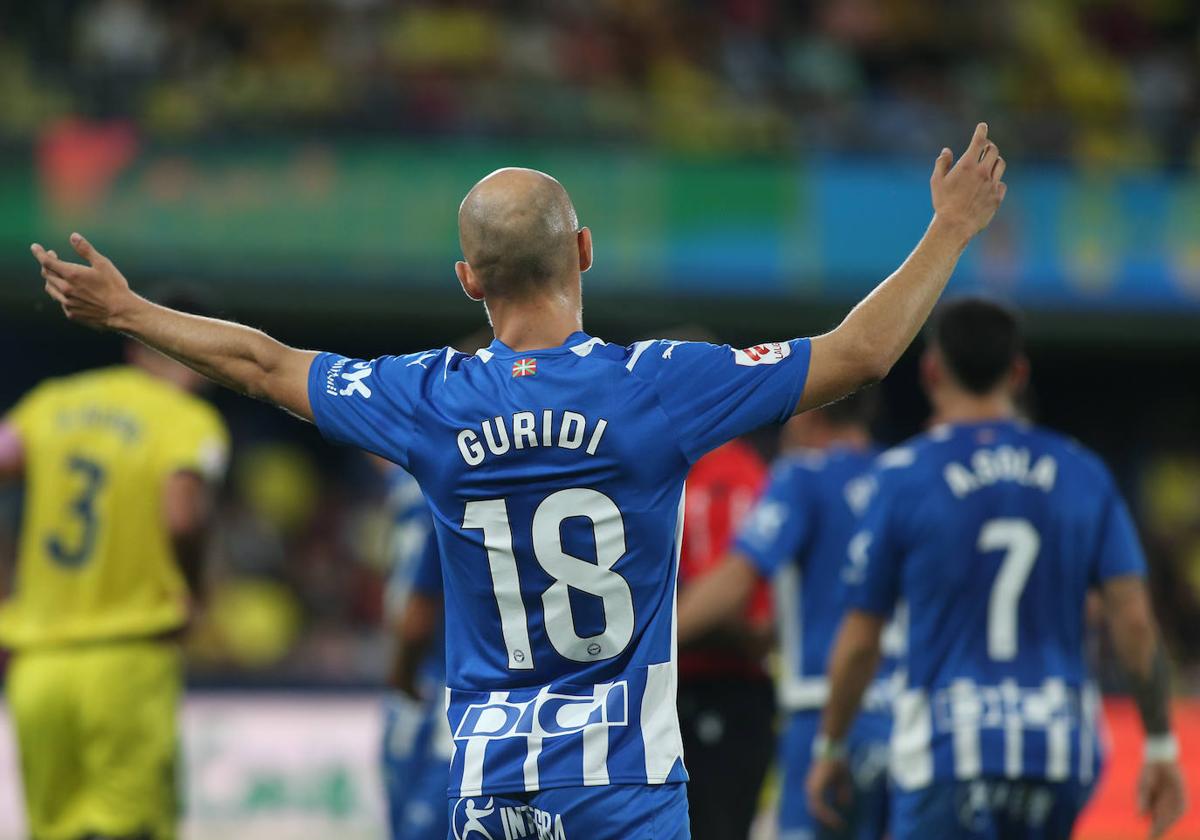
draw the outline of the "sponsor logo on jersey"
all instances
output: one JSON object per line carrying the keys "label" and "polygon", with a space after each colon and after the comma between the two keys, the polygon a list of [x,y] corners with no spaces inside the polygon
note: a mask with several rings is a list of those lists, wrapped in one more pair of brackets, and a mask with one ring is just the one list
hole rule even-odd
{"label": "sponsor logo on jersey", "polygon": [[561,813],[552,813],[530,805],[498,806],[492,797],[485,802],[480,798],[466,798],[457,800],[453,811],[452,828],[454,840],[569,840]]}
{"label": "sponsor logo on jersey", "polygon": [[580,733],[591,727],[624,726],[628,723],[628,685],[625,680],[611,685],[603,696],[577,695],[542,692],[525,701],[506,701],[468,706],[460,720],[454,735],[455,739],[480,738],[492,740],[513,737],[558,737]]}
{"label": "sponsor logo on jersey", "polygon": [[514,362],[512,368],[512,375],[514,378],[531,376],[537,373],[537,362],[536,358],[520,359]]}
{"label": "sponsor logo on jersey", "polygon": [[742,366],[773,365],[788,357],[791,352],[791,344],[781,342],[772,342],[774,343],[762,344],[740,350],[734,350],[735,364]]}
{"label": "sponsor logo on jersey", "polygon": [[561,814],[548,812],[530,805],[522,805],[513,807],[503,807],[500,812],[501,822],[504,832],[504,840],[522,840],[526,838],[540,840],[568,840]]}
{"label": "sponsor logo on jersey", "polygon": [[326,379],[326,390],[330,395],[343,396],[357,395],[369,400],[373,392],[364,380],[371,376],[373,369],[370,362],[355,362],[350,373],[343,370],[346,360],[342,359],[334,363],[329,369]]}
{"label": "sponsor logo on jersey", "polygon": [[493,798],[489,798],[485,804],[481,799],[468,798],[458,800],[455,806],[453,814],[452,828],[455,840],[499,840],[485,825],[484,820],[494,814],[496,810]]}

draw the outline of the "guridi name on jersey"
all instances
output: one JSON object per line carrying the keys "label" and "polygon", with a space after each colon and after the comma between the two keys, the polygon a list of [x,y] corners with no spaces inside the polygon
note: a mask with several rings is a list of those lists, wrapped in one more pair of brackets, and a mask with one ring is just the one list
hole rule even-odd
{"label": "guridi name on jersey", "polygon": [[516,450],[540,447],[556,447],[575,450],[583,448],[588,455],[595,455],[609,422],[603,418],[593,421],[576,411],[544,409],[540,412],[526,411],[516,412],[507,418],[499,416],[481,421],[478,430],[472,428],[459,431],[456,438],[459,451],[467,465],[473,467],[482,464],[489,455],[501,456]]}

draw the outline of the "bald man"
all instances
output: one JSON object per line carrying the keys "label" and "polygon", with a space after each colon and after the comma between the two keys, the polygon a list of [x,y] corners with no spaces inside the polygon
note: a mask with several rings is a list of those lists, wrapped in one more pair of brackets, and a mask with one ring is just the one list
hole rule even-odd
{"label": "bald man", "polygon": [[78,234],[70,242],[89,265],[72,264],[34,244],[47,292],[73,321],[129,334],[229,387],[276,404],[317,425],[328,439],[364,448],[398,464],[417,478],[429,502],[441,551],[447,620],[447,713],[455,747],[450,774],[450,836],[673,840],[688,837],[685,778],[675,700],[675,583],[685,475],[701,455],[750,430],[840,398],[884,376],[922,326],[968,241],[987,225],[1004,197],[1004,163],[981,123],[958,163],[943,149],[931,178],[934,219],[908,259],[832,331],[816,338],[764,343],[744,350],[695,342],[644,341],[622,348],[581,331],[581,275],[592,263],[592,240],[561,185],[546,174],[520,169],[501,169],[476,184],[462,204],[458,221],[464,258],[455,268],[465,294],[484,303],[496,336],[491,345],[470,356],[449,348],[367,361],[289,348],[253,329],[161,308],[135,295],[115,265]]}

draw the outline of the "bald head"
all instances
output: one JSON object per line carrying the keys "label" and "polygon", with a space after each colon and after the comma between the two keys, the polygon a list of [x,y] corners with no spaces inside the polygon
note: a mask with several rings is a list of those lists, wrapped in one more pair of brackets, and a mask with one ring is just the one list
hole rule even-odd
{"label": "bald head", "polygon": [[577,217],[568,193],[556,179],[534,169],[505,168],[493,172],[475,185],[462,202],[459,212],[460,243],[465,259],[483,286],[488,297],[516,299],[526,298],[569,279],[578,272],[580,265]]}

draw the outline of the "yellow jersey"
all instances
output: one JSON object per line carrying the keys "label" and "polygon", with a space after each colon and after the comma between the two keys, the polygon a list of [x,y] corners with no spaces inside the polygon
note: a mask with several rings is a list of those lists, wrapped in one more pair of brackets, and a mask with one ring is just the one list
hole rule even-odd
{"label": "yellow jersey", "polygon": [[22,440],[25,464],[25,497],[13,594],[0,608],[0,644],[19,649],[153,635],[181,628],[187,619],[187,585],[176,562],[162,504],[166,479],[177,471],[192,471],[214,480],[223,473],[228,453],[228,434],[219,414],[203,400],[133,367],[113,367],[44,382],[27,394],[6,417]]}

